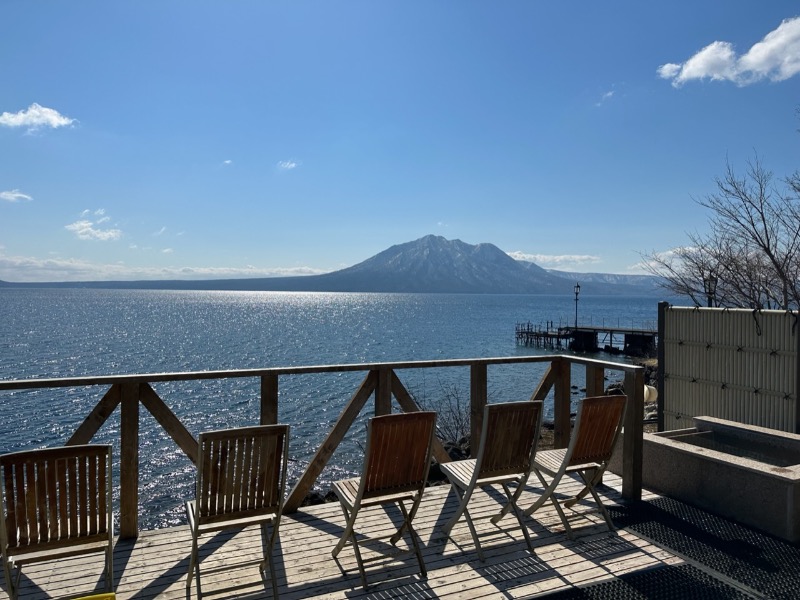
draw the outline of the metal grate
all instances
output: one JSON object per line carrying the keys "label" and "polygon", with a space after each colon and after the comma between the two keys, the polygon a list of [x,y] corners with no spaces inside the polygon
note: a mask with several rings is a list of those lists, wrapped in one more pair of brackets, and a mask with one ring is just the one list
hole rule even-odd
{"label": "metal grate", "polygon": [[670,600],[674,599],[679,600],[692,599],[701,600],[746,599],[751,597],[742,592],[712,577],[692,565],[685,564],[677,566],[666,566],[624,575],[609,581],[581,588],[575,588],[546,596],[550,600],[568,600],[579,599],[608,600]]}
{"label": "metal grate", "polygon": [[797,598],[800,594],[800,546],[787,542],[670,498],[662,497],[649,502],[639,502],[624,506],[609,506],[609,512],[618,527],[628,529],[681,556],[722,581],[728,581],[753,591],[760,596],[771,598]]}

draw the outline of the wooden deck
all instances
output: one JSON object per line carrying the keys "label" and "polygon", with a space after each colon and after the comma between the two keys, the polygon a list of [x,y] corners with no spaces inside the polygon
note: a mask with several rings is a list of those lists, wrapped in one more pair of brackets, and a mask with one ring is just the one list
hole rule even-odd
{"label": "wooden deck", "polygon": [[[283,599],[334,598],[526,598],[593,583],[659,566],[683,564],[682,559],[624,529],[609,533],[598,514],[575,522],[576,541],[568,541],[553,506],[548,503],[528,523],[536,553],[530,554],[514,517],[509,515],[496,527],[486,518],[500,506],[488,493],[476,493],[470,506],[487,559],[479,562],[464,519],[453,528],[453,540],[442,537],[440,528],[457,507],[456,495],[445,485],[427,489],[414,523],[422,539],[428,579],[420,578],[413,553],[399,552],[384,540],[366,544],[365,559],[378,558],[368,566],[369,591],[362,590],[353,551],[347,546],[336,562],[330,555],[345,522],[338,504],[309,507],[283,518],[276,558],[280,594]],[[194,580],[189,594],[185,587],[191,540],[187,526],[142,532],[137,540],[117,542],[114,554],[116,598],[270,598],[271,585],[260,578],[257,566],[262,546],[258,527],[200,537],[201,595]],[[21,599],[72,597],[102,592],[102,554],[28,566],[23,570]],[[388,518],[395,519],[400,515],[378,509],[362,513],[358,531],[370,535],[385,529]],[[620,479],[609,474],[600,490],[612,504],[619,500]],[[568,493],[579,484],[567,478],[558,490]],[[523,494],[523,506],[535,498],[535,486]],[[5,581],[0,587],[0,600],[8,598]],[[404,541],[397,548],[407,550]],[[495,496],[503,497],[499,487]],[[389,557],[376,551],[393,553]]]}

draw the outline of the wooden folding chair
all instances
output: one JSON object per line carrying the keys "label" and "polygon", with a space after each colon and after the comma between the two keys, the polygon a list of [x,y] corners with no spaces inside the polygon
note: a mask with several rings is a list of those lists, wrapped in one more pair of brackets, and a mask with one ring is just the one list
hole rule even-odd
{"label": "wooden folding chair", "polygon": [[[539,434],[543,412],[541,400],[520,402],[491,404],[485,406],[480,445],[476,458],[441,464],[441,468],[460,497],[460,503],[456,512],[442,528],[447,536],[463,513],[466,519],[480,559],[485,560],[474,524],[468,509],[468,504],[475,488],[501,484],[508,500],[504,510],[492,517],[492,522],[497,523],[511,507],[514,511],[529,548],[533,551],[529,534],[516,503],[529,476]],[[516,483],[516,489],[512,495],[508,483]]]}
{"label": "wooden folding chair", "polygon": [[[531,515],[549,498],[556,508],[569,538],[574,537],[566,515],[562,507],[571,507],[584,498],[590,492],[610,531],[614,529],[613,523],[595,489],[608,465],[618,436],[622,428],[627,397],[622,395],[614,395],[584,398],[579,404],[574,427],[568,448],[538,452],[534,460],[533,469],[544,487],[544,491],[534,504],[524,511],[526,515]],[[584,488],[574,497],[561,501],[556,498],[555,491],[564,474],[578,475],[584,483]],[[549,485],[542,474],[548,474],[552,479]]]}
{"label": "wooden folding chair", "polygon": [[113,587],[113,530],[111,492],[111,445],[77,445],[12,453],[0,456],[3,486],[3,513],[0,522],[0,540],[5,578],[11,599],[16,599],[19,589],[19,578],[24,564],[95,552],[105,552],[105,588],[110,592]]}
{"label": "wooden folding chair", "polygon": [[[238,428],[201,433],[199,437],[199,451],[196,499],[186,502],[186,511],[192,535],[192,547],[186,584],[187,589],[191,586],[192,573],[196,573],[199,590],[200,578],[198,554],[198,537],[206,532],[245,527],[251,525],[261,525],[264,556],[259,566],[261,573],[269,566],[274,599],[278,597],[277,582],[273,559],[273,551],[278,534],[284,499],[288,452],[289,426],[281,424]],[[271,536],[268,531],[270,522],[272,526]]]}
{"label": "wooden folding chair", "polygon": [[[359,510],[364,507],[388,504],[398,504],[403,516],[403,523],[388,539],[395,546],[407,528],[418,560],[421,574],[426,578],[427,572],[422,558],[417,534],[411,525],[420,503],[429,471],[436,418],[436,412],[414,412],[373,417],[368,424],[364,469],[361,477],[334,482],[333,489],[339,500],[346,519],[346,525],[340,540],[332,552],[334,559],[348,542],[353,546],[364,589],[368,588],[365,570],[354,526]],[[403,502],[407,500],[412,503],[409,511]]]}

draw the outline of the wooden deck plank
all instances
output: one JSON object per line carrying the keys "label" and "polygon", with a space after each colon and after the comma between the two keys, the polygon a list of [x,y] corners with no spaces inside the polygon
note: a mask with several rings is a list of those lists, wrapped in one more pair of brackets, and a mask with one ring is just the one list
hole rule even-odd
{"label": "wooden deck plank", "polygon": [[[414,523],[421,538],[429,578],[422,580],[406,537],[395,549],[385,540],[368,539],[363,545],[365,559],[378,559],[366,566],[371,589],[362,591],[353,549],[345,548],[336,562],[330,554],[345,524],[338,503],[309,507],[283,519],[275,559],[280,594],[283,599],[322,599],[407,597],[458,600],[465,598],[526,598],[662,565],[682,564],[681,559],[625,530],[608,533],[600,516],[593,514],[574,523],[577,540],[568,540],[552,504],[543,507],[527,522],[535,553],[529,553],[516,519],[510,514],[496,526],[487,519],[500,509],[501,489],[475,494],[470,507],[487,561],[479,561],[465,521],[457,523],[448,539],[441,532],[441,527],[457,508],[457,499],[448,486],[428,488]],[[191,541],[187,525],[142,533],[136,541],[119,541],[115,546],[115,587],[118,598],[198,598],[195,580],[188,596],[184,587]],[[261,556],[260,529],[253,527],[246,530],[205,535],[200,537],[201,581],[203,598],[270,598],[270,582],[261,579],[257,566]],[[87,556],[27,567],[23,573],[21,599],[33,599],[85,595],[103,590],[102,560]],[[375,508],[361,513],[357,532],[368,537],[391,533],[390,519],[399,524],[400,512]],[[565,479],[558,492],[573,493],[580,487],[576,481]],[[536,498],[536,488],[531,487],[522,494],[522,507]],[[608,475],[607,482],[619,488],[620,479]],[[0,600],[8,598],[4,581],[0,589]],[[611,491],[608,503],[616,502],[620,494]]]}

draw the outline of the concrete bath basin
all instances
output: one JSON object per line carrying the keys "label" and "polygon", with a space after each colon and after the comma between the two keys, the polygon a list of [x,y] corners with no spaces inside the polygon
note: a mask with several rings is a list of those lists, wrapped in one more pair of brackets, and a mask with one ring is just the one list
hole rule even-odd
{"label": "concrete bath basin", "polygon": [[647,488],[765,531],[791,542],[800,542],[800,435],[709,417],[695,417],[692,428],[643,435],[643,484]]}

